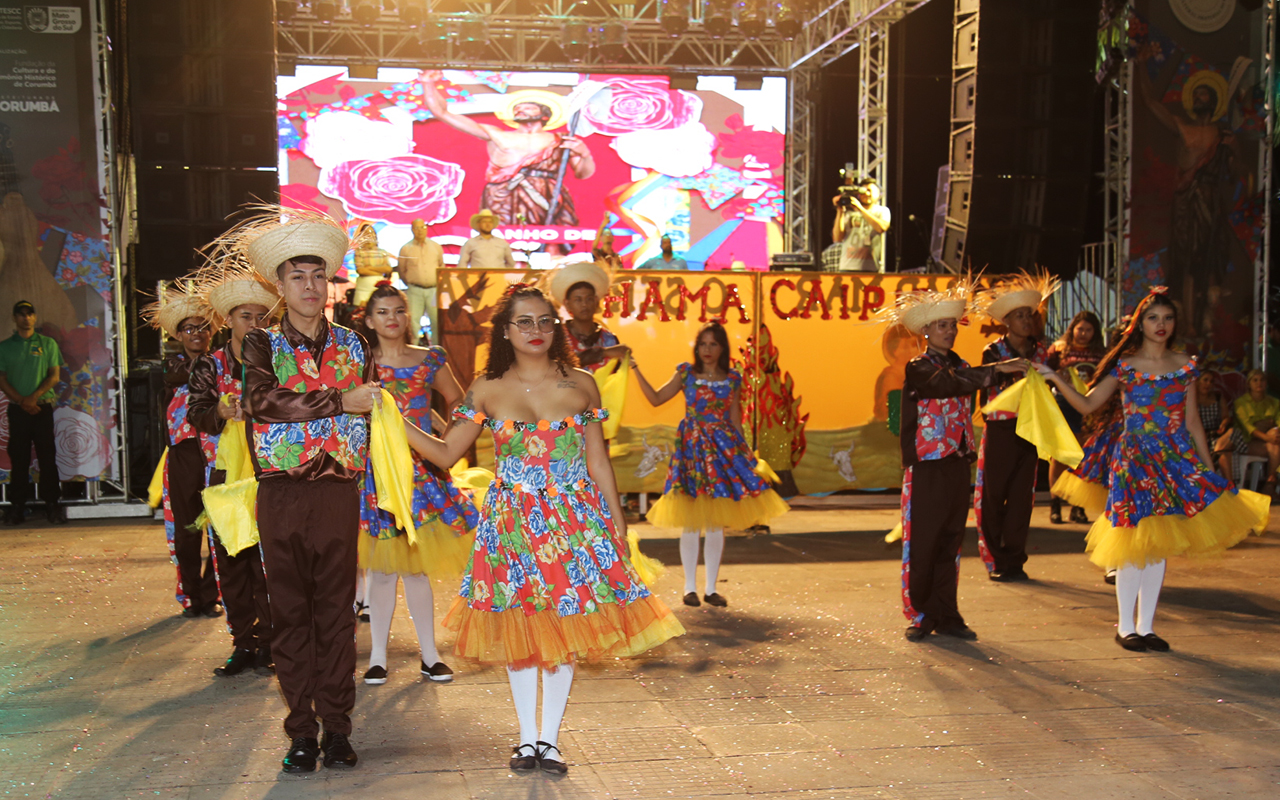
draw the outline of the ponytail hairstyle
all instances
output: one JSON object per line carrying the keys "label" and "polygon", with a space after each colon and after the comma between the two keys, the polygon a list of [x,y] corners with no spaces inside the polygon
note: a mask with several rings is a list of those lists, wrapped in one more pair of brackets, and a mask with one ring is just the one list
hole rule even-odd
{"label": "ponytail hairstyle", "polygon": [[[549,315],[558,317],[557,311],[546,293],[532,284],[516,283],[509,287],[495,306],[491,322],[488,357],[485,369],[485,377],[490,380],[500,379],[515,362],[515,350],[508,337],[510,324],[513,320],[512,307],[515,301],[522,299],[537,299],[546,304]],[[577,357],[570,349],[563,324],[556,324],[552,333],[552,340],[548,354],[562,376],[568,376],[569,370],[578,367]]]}
{"label": "ponytail hairstyle", "polygon": [[1092,389],[1114,369],[1121,358],[1136,353],[1143,343],[1142,321],[1146,313],[1153,307],[1157,306],[1169,308],[1174,312],[1174,330],[1170,342],[1176,337],[1178,330],[1178,310],[1168,295],[1166,287],[1158,286],[1152,288],[1149,294],[1141,300],[1132,315],[1127,327],[1119,336],[1116,342],[1101,361],[1089,385]]}
{"label": "ponytail hairstyle", "polygon": [[[374,289],[363,308],[358,310],[357,313],[366,331],[373,335],[375,345],[377,336],[369,322],[370,316],[374,305],[377,301],[389,298],[397,298],[404,302],[407,310],[408,303],[404,293],[393,285],[392,281],[385,279],[377,282]],[[415,334],[415,321],[411,321],[405,332],[405,342],[413,345]]]}
{"label": "ponytail hairstyle", "polygon": [[701,327],[694,341],[692,364],[694,373],[702,373],[702,362],[698,355],[698,344],[704,334],[710,333],[714,339],[722,348],[717,367],[727,376],[730,369],[730,348],[727,333],[721,323],[712,321],[707,323]]}

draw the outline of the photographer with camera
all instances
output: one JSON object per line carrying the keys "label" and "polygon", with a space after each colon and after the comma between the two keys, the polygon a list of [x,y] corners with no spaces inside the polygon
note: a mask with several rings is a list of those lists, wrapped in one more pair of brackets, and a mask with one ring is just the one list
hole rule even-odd
{"label": "photographer with camera", "polygon": [[884,250],[883,234],[890,228],[891,210],[881,203],[880,189],[874,178],[859,176],[851,163],[841,171],[845,182],[833,202],[838,211],[832,233],[833,242],[841,245],[838,271],[858,271],[879,272],[883,270]]}

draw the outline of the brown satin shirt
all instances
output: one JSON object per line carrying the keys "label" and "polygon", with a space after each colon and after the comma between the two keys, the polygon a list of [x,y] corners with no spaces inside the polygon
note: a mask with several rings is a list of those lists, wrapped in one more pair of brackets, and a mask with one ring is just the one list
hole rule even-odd
{"label": "brown satin shirt", "polygon": [[[244,371],[244,401],[247,405],[246,428],[252,443],[252,428],[255,423],[277,423],[300,422],[342,415],[342,392],[334,388],[297,393],[281,387],[273,369],[271,344],[265,330],[253,330],[246,335],[242,344]],[[343,466],[327,453],[321,454],[287,471],[262,474],[256,457],[254,461],[255,473],[259,479],[284,476],[297,480],[333,479],[354,482],[361,474]],[[330,323],[322,317],[316,339],[309,339],[292,326],[287,314],[280,324],[285,340],[295,347],[304,347],[318,363],[329,337]],[[367,341],[357,332],[364,351],[363,383],[377,382],[377,371]]]}

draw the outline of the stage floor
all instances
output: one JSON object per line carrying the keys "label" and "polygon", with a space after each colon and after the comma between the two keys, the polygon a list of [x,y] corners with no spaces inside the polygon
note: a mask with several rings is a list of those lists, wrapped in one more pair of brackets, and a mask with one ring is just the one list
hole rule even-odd
{"label": "stage floor", "polygon": [[[572,798],[1077,798],[1205,798],[1277,796],[1280,789],[1280,520],[1218,561],[1171,561],[1156,628],[1175,648],[1169,654],[1130,654],[1114,644],[1113,591],[1081,554],[1083,526],[1048,526],[1046,507],[1036,509],[1030,584],[1000,585],[984,580],[971,529],[960,588],[961,608],[982,638],[974,644],[934,637],[924,645],[903,640],[898,547],[883,544],[892,509],[792,511],[768,536],[729,539],[719,590],[732,604],[724,610],[678,606],[681,586],[676,540],[646,529],[646,549],[671,567],[657,589],[690,629],[687,635],[638,660],[580,667],[560,740],[572,769],[568,776],[512,775],[505,766],[517,727],[504,672],[453,665],[459,674],[452,685],[427,684],[419,678],[412,626],[401,603],[392,633],[388,684],[358,687],[353,742],[362,760],[356,770],[281,778],[283,702],[273,680],[252,676],[216,680],[210,673],[231,650],[223,621],[179,617],[161,525],[152,521],[0,529],[0,670],[0,787],[6,797],[59,798]],[[360,671],[367,667],[368,625],[359,626]],[[449,588],[437,586],[436,607],[443,614]]]}

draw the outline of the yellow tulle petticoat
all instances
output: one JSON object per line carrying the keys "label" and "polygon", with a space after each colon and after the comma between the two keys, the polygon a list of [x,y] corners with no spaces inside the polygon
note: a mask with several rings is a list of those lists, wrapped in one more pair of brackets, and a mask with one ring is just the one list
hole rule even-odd
{"label": "yellow tulle petticoat", "polygon": [[1070,505],[1083,508],[1090,517],[1101,517],[1106,506],[1108,492],[1104,485],[1086,480],[1069,471],[1062,473],[1054,483],[1051,490],[1052,495],[1067,501]]}
{"label": "yellow tulle petticoat", "polygon": [[646,516],[648,522],[658,527],[689,531],[715,529],[741,530],[757,525],[762,525],[790,510],[790,506],[772,489],[766,489],[756,496],[747,495],[738,500],[703,496],[691,497],[676,488],[665,494],[652,505]]}
{"label": "yellow tulle petticoat", "polygon": [[1098,517],[1087,535],[1086,551],[1094,564],[1107,569],[1116,569],[1126,566],[1142,567],[1177,555],[1196,556],[1214,556],[1237,544],[1252,532],[1262,532],[1269,520],[1270,498],[1254,492],[1241,490],[1236,494],[1225,492],[1192,518],[1179,514],[1144,517],[1135,528],[1114,528],[1105,514]]}
{"label": "yellow tulle petticoat", "polygon": [[601,603],[595,612],[560,616],[551,608],[528,615],[519,607],[500,612],[470,609],[465,598],[457,597],[442,624],[458,634],[454,652],[461,658],[485,664],[505,665],[517,669],[533,666],[551,670],[565,663],[635,656],[686,632],[680,622],[662,602],[650,595],[624,606],[614,603]]}
{"label": "yellow tulle petticoat", "polygon": [[359,568],[390,574],[420,574],[442,579],[455,579],[461,576],[470,562],[475,538],[474,530],[458,536],[455,529],[437,519],[417,528],[417,544],[411,544],[405,535],[379,539],[369,535],[360,535],[358,547]]}

